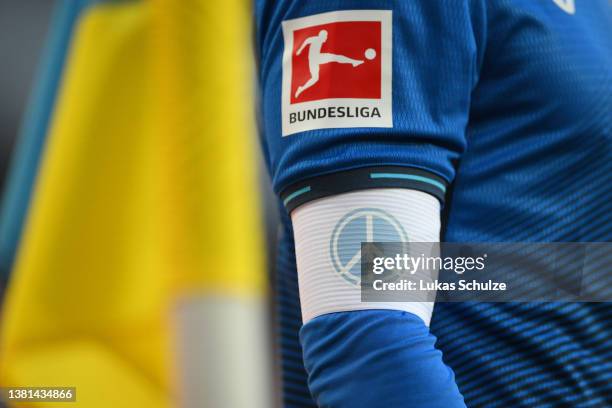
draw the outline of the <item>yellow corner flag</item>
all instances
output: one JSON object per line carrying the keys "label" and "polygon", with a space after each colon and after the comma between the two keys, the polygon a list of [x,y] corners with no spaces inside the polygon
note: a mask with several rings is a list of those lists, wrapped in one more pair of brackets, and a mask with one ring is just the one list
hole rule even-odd
{"label": "yellow corner flag", "polygon": [[88,407],[270,407],[267,361],[263,245],[261,233],[252,105],[252,58],[250,48],[250,8],[248,2],[233,0],[225,2],[160,0],[156,1],[95,2],[83,12],[75,28],[34,192],[4,307],[0,340],[0,385],[6,387],[76,387],[76,402],[20,403],[15,406]]}

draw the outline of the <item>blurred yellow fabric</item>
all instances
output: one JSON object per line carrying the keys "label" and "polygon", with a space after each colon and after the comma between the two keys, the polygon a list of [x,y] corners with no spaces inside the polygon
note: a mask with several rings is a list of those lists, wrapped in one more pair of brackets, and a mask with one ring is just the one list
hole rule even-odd
{"label": "blurred yellow fabric", "polygon": [[84,12],[76,28],[23,236],[6,299],[0,335],[0,375],[2,386],[76,386],[77,403],[36,403],[31,406],[74,407],[167,407],[177,405],[178,373],[173,308],[183,298],[210,294],[262,298],[265,286],[252,106],[252,64],[250,50],[250,11],[247,2],[234,0],[221,2],[157,0],[97,3]]}
{"label": "blurred yellow fabric", "polygon": [[230,292],[241,295],[250,295],[263,289],[263,246],[261,240],[257,167],[255,154],[258,150],[256,139],[254,98],[255,80],[252,44],[252,12],[249,0],[210,1],[204,0],[153,0],[155,44],[155,117],[163,118],[157,131],[162,135],[160,178],[166,178],[164,195],[167,212],[175,217],[170,234],[174,240],[176,257],[171,262],[187,262],[178,277],[184,291],[203,286],[212,291]]}

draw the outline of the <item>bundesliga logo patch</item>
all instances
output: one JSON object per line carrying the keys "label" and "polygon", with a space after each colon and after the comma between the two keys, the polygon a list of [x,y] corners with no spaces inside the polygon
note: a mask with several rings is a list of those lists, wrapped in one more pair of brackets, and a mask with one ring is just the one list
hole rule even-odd
{"label": "bundesliga logo patch", "polygon": [[392,75],[392,12],[385,10],[351,10],[319,14],[283,22],[284,45],[282,91],[282,136],[313,129],[366,127],[392,127],[392,102],[391,97]]}

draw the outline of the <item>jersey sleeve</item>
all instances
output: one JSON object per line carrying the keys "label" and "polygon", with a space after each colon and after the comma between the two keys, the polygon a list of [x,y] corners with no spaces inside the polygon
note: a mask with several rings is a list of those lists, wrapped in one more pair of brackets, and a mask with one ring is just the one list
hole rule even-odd
{"label": "jersey sleeve", "polygon": [[[371,228],[392,239],[403,227],[413,239],[422,232],[429,242],[439,239],[439,208],[454,177],[456,166],[467,146],[465,131],[468,121],[471,94],[477,81],[485,33],[485,12],[480,0],[393,1],[389,0],[288,0],[256,2],[263,148],[275,190],[292,219],[303,324],[300,330],[300,343],[310,392],[319,407],[466,407],[451,370],[444,363],[428,327],[431,305],[365,305],[360,302],[359,290],[346,270],[353,251],[350,246],[363,241],[361,231]],[[338,268],[333,262],[334,242],[347,242],[347,260]],[[391,221],[378,226],[368,221],[378,216]],[[335,231],[347,226],[344,234],[334,241]],[[307,39],[309,45],[297,53]]]}
{"label": "jersey sleeve", "polygon": [[440,202],[430,195],[413,189],[371,189],[339,194],[313,201],[300,206],[291,213],[303,325],[300,331],[304,365],[308,374],[309,389],[319,406],[332,408],[425,407],[464,408],[465,404],[454,380],[454,372],[443,362],[441,352],[435,348],[435,338],[428,328],[433,307],[431,300],[420,296],[412,296],[402,301],[364,301],[361,296],[361,263],[353,261],[361,257],[360,245],[362,241],[398,242],[438,242],[440,230]]}
{"label": "jersey sleeve", "polygon": [[[264,148],[274,188],[290,211],[309,200],[349,191],[376,188],[409,188],[425,191],[443,201],[447,186],[454,178],[456,165],[466,147],[465,131],[468,119],[471,93],[477,80],[485,32],[483,6],[477,0],[397,1],[349,0],[344,1],[294,0],[281,2],[261,1],[257,3],[258,39],[262,109],[262,129]],[[380,43],[381,56],[387,51],[378,75],[361,77],[355,72],[371,62],[360,54],[359,41],[368,46],[356,28],[344,32],[334,25],[334,15],[342,27],[351,26],[351,13],[361,11],[374,16],[382,10],[390,15],[389,23],[381,20],[384,33],[375,43]],[[321,31],[319,26],[329,33],[321,51],[327,54],[342,54],[364,62],[356,67],[338,62],[318,64],[318,81],[301,95],[311,92],[306,102],[294,101],[294,90],[309,78],[306,49],[298,57],[294,51],[309,34],[300,32],[309,29],[312,36]],[[382,105],[391,107],[390,122],[369,126],[358,118],[345,118],[341,121],[328,117],[342,113],[344,105],[377,103],[371,95],[387,98]],[[287,134],[284,125],[289,108],[316,115],[322,112],[327,118],[314,120],[309,129]],[[371,87],[390,90],[390,95],[369,94]],[[352,76],[346,87],[333,88],[347,76]],[[364,98],[337,98],[340,96],[360,95]],[[313,53],[311,60],[320,61]],[[354,33],[355,38],[343,41]]]}

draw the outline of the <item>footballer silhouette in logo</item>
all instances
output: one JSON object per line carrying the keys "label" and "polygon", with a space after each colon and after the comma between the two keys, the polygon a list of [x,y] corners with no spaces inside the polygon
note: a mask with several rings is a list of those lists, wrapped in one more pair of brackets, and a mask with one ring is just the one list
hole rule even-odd
{"label": "footballer silhouette in logo", "polygon": [[[299,56],[307,46],[309,46],[308,57],[310,76],[307,82],[297,88],[295,95],[296,98],[305,90],[311,87],[317,83],[319,79],[320,66],[328,63],[335,62],[345,64],[351,64],[354,68],[364,63],[364,60],[353,59],[343,55],[328,53],[322,53],[321,48],[328,38],[328,32],[325,30],[320,30],[318,35],[306,38],[295,54]],[[376,51],[370,48],[365,51],[364,57],[370,60],[376,58]]]}

